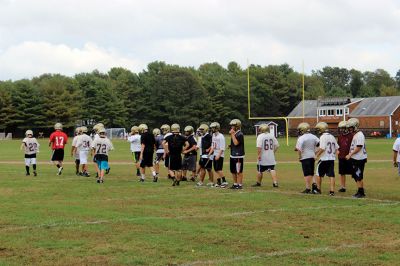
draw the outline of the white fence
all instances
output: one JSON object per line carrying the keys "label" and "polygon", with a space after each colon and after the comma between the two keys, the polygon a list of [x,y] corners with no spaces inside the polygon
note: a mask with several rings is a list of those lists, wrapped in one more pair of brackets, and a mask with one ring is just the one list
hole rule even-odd
{"label": "white fence", "polygon": [[127,135],[126,129],[124,128],[107,128],[106,131],[107,137],[110,139],[126,139]]}

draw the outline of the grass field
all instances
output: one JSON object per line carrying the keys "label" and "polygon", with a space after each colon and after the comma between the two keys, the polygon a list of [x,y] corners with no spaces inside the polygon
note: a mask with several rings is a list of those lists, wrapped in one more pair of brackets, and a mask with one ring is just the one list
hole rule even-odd
{"label": "grass field", "polygon": [[[180,187],[171,187],[171,182],[165,178],[166,171],[162,168],[160,181],[139,183],[134,175],[135,171],[127,142],[113,141],[116,149],[110,156],[111,174],[107,175],[104,184],[96,184],[93,177],[87,178],[75,176],[71,158],[67,156],[67,164],[62,176],[56,176],[56,168],[49,163],[50,151],[45,140],[41,142],[37,177],[26,177],[24,173],[23,154],[19,149],[20,141],[0,141],[0,265],[21,265],[25,264],[60,265],[283,265],[400,265],[400,179],[391,163],[393,141],[383,139],[367,140],[367,145],[369,160],[366,166],[365,183],[367,198],[363,199],[350,198],[356,189],[353,181],[348,177],[347,192],[328,197],[328,179],[323,182],[323,195],[304,195],[299,193],[304,187],[300,165],[293,150],[294,139],[290,140],[289,148],[281,138],[277,169],[281,186],[277,189],[272,188],[268,174],[261,188],[251,188],[256,176],[256,160],[255,137],[249,135],[246,139],[245,188],[241,191],[211,188],[195,188],[192,182],[183,182]],[[228,164],[225,163],[226,176],[230,179]]]}

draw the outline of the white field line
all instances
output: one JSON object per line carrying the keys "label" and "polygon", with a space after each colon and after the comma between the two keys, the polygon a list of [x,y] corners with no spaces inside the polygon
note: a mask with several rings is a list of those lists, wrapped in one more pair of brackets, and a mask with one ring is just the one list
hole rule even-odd
{"label": "white field line", "polygon": [[45,223],[34,225],[14,225],[0,224],[0,231],[10,231],[31,229],[42,228],[50,228],[68,226],[94,225],[101,224],[113,224],[118,223],[138,221],[155,220],[172,220],[195,219],[201,219],[224,218],[231,217],[250,216],[255,214],[264,213],[290,212],[309,211],[327,209],[339,209],[356,208],[368,206],[379,206],[381,207],[399,205],[400,202],[391,203],[366,204],[364,205],[331,205],[310,207],[294,208],[286,208],[270,209],[254,211],[236,212],[223,214],[213,215],[190,215],[170,217],[164,216],[148,216],[127,218],[111,219],[105,219],[89,221],[76,221],[72,220],[70,221],[49,223]]}
{"label": "white field line", "polygon": [[364,243],[350,244],[343,244],[336,246],[329,246],[317,248],[301,249],[294,249],[277,251],[269,252],[251,256],[239,256],[231,258],[225,259],[208,260],[189,262],[180,265],[190,266],[195,265],[211,265],[224,263],[225,264],[231,262],[231,263],[235,262],[252,260],[257,259],[262,259],[266,258],[283,256],[288,255],[305,255],[317,253],[329,253],[337,251],[344,249],[355,248],[365,248],[369,246],[384,247],[388,247],[400,245],[400,241],[395,241],[377,243],[373,243],[373,245]]}

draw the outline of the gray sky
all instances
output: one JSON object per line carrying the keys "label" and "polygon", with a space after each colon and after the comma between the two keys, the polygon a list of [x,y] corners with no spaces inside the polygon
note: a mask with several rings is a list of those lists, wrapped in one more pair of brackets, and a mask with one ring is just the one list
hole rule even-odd
{"label": "gray sky", "polygon": [[110,1],[96,0],[0,0],[0,80],[28,78],[45,73],[58,73],[69,75],[94,70],[107,71],[112,67],[120,65],[138,73],[150,62],[157,60],[173,64],[196,67],[205,62],[218,62],[224,66],[232,60],[246,68],[247,58],[251,63],[263,65],[288,63],[298,71],[302,71],[302,60],[304,59],[306,73],[327,66],[335,66],[373,71],[378,68],[386,69],[393,77],[400,67],[400,1],[392,0],[369,1],[353,0],[282,0],[278,1],[260,0],[154,0],[138,1],[116,0]]}

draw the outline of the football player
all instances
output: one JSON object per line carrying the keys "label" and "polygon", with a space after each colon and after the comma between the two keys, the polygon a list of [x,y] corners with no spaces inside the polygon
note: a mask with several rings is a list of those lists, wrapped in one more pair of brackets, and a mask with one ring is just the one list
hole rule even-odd
{"label": "football player", "polygon": [[89,177],[90,175],[88,171],[87,165],[88,159],[88,155],[92,145],[92,140],[90,136],[88,134],[88,130],[86,126],[83,126],[80,128],[81,134],[78,139],[76,145],[76,147],[79,153],[80,163],[83,177],[84,176]]}
{"label": "football player", "polygon": [[204,178],[205,180],[206,171],[208,172],[209,178],[209,182],[214,185],[212,166],[213,160],[213,156],[210,152],[212,144],[212,136],[209,132],[209,128],[207,124],[201,124],[199,128],[200,136],[198,143],[199,143],[200,156],[199,163],[199,175],[200,179],[198,183],[197,182],[197,186],[203,186]]}
{"label": "football player", "polygon": [[181,178],[182,172],[181,173],[182,167],[182,157],[181,155],[184,150],[188,149],[189,144],[185,137],[180,134],[180,125],[176,124],[171,125],[171,130],[172,134],[167,136],[165,139],[166,144],[165,145],[165,152],[169,157],[170,162],[169,165],[169,173],[173,180],[172,186],[179,186]]}
{"label": "football player", "polygon": [[164,148],[163,143],[164,139],[164,135],[162,135],[160,129],[156,128],[154,129],[153,130],[153,136],[154,134],[156,145],[155,143],[156,149],[156,157],[154,162],[154,166],[157,177],[159,175],[160,161],[164,160],[163,159],[164,153]]}
{"label": "football player", "polygon": [[400,177],[400,166],[399,168],[400,162],[400,137],[398,137],[395,142],[393,146],[393,165],[398,168],[398,174]]}
{"label": "football player", "polygon": [[347,160],[350,160],[353,169],[352,176],[356,183],[358,188],[357,192],[352,197],[359,198],[363,198],[367,195],[365,195],[363,180],[364,174],[364,168],[367,161],[367,154],[364,134],[359,129],[359,120],[356,118],[350,118],[347,123],[347,126],[350,132],[350,133],[354,133],[350,148],[349,154],[345,156]]}
{"label": "football player", "polygon": [[[231,136],[231,140],[230,147],[231,151],[230,160],[230,171],[232,175],[233,181],[232,189],[243,189],[243,176],[244,158],[245,154],[244,143],[244,136],[241,130],[241,121],[238,119],[233,119],[230,123],[231,128],[229,132]],[[227,183],[223,180],[221,187],[226,187]]]}
{"label": "football player", "polygon": [[153,166],[153,158],[155,143],[155,139],[153,134],[149,132],[148,133],[148,128],[146,124],[140,124],[139,127],[139,132],[141,135],[141,151],[139,159],[140,162],[141,176],[139,180],[140,182],[144,182],[145,180],[145,168],[148,167],[151,169],[152,174],[153,178],[153,182],[157,182],[158,181],[158,177]]}
{"label": "football player", "polygon": [[316,148],[319,144],[319,139],[314,135],[310,133],[310,126],[307,122],[303,122],[298,125],[298,132],[299,136],[296,145],[295,150],[298,154],[299,161],[301,162],[305,183],[305,189],[302,193],[308,194],[312,194],[311,185],[312,179],[314,175],[315,159],[315,152]]}
{"label": "football player", "polygon": [[[100,138],[99,134],[99,130],[104,128],[104,125],[101,123],[99,123],[93,126],[94,137],[93,135],[93,140],[96,140]],[[99,177],[98,174],[99,171],[97,161],[96,163],[96,159],[97,158],[93,157],[93,162],[95,163],[96,177],[97,178]]]}
{"label": "football player", "polygon": [[98,129],[97,132],[99,134],[99,138],[98,138],[93,141],[91,146],[92,150],[92,155],[94,154],[95,161],[97,164],[98,173],[98,177],[96,180],[97,183],[104,183],[104,175],[106,170],[109,169],[108,162],[109,159],[108,156],[109,151],[114,149],[112,143],[106,136],[106,131],[104,127]]}
{"label": "football player", "polygon": [[130,142],[130,147],[135,163],[136,169],[136,173],[137,177],[141,177],[139,160],[141,149],[141,140],[140,142],[141,137],[139,133],[139,129],[137,126],[133,126],[131,129],[130,135],[128,137],[127,141]]}
{"label": "football player", "polygon": [[61,175],[63,168],[64,150],[65,144],[67,144],[68,137],[67,136],[62,130],[63,127],[61,123],[56,123],[54,126],[55,131],[50,135],[49,143],[49,147],[51,147],[52,151],[52,156],[51,160],[54,164],[56,161],[56,166],[58,169],[57,175]]}
{"label": "football player", "polygon": [[278,181],[277,174],[275,168],[276,165],[275,154],[279,147],[279,143],[275,137],[271,132],[270,134],[270,127],[266,124],[260,124],[259,129],[260,134],[257,137],[256,145],[257,149],[258,158],[257,173],[258,171],[257,178],[257,182],[252,187],[257,187],[261,186],[263,176],[263,172],[267,171],[271,173],[271,177],[273,182],[273,187],[276,188],[278,187]]}
{"label": "football player", "polygon": [[24,151],[25,155],[25,162],[26,176],[30,176],[30,165],[32,165],[33,169],[33,175],[37,177],[36,164],[36,155],[39,151],[40,144],[38,142],[33,136],[33,131],[31,130],[27,130],[25,134],[26,137],[22,140],[22,143],[20,149]]}
{"label": "football player", "polygon": [[166,124],[165,124],[163,125],[162,125],[160,129],[161,129],[162,134],[164,137],[163,144],[164,154],[163,158],[164,160],[164,164],[165,166],[168,170],[168,179],[172,179],[172,177],[169,172],[170,164],[169,158],[165,151],[165,144],[166,146],[165,138],[173,134],[170,131],[170,126]]}
{"label": "football player", "polygon": [[336,156],[338,152],[338,144],[335,137],[329,133],[328,124],[324,122],[319,122],[315,127],[317,132],[320,136],[319,142],[319,146],[316,153],[316,157],[318,161],[317,166],[317,188],[312,192],[315,194],[321,194],[321,180],[325,175],[329,177],[330,181],[330,188],[329,195],[334,197],[335,185],[335,181],[334,164]]}
{"label": "football player", "polygon": [[339,164],[339,171],[341,188],[337,191],[340,192],[346,192],[346,174],[352,175],[352,168],[351,164],[349,160],[346,160],[346,155],[349,153],[352,140],[353,136],[353,134],[349,132],[346,121],[341,121],[338,125],[338,129],[339,133],[338,138],[339,152],[338,156]]}
{"label": "football player", "polygon": [[219,187],[223,184],[222,183],[227,184],[223,171],[224,154],[225,150],[225,139],[224,135],[219,132],[220,130],[220,125],[218,122],[214,122],[210,124],[210,127],[213,133],[212,136],[212,144],[211,148],[209,152],[209,156],[213,155],[213,162],[214,170],[217,176],[217,184],[213,184],[212,186]]}
{"label": "football player", "polygon": [[79,171],[80,160],[79,157],[79,152],[76,145],[78,139],[81,134],[81,127],[77,127],[75,130],[75,135],[72,142],[71,151],[71,157],[74,157],[75,159],[75,163],[76,175],[81,175],[81,173]]}
{"label": "football player", "polygon": [[191,175],[190,180],[195,183],[196,170],[197,152],[197,143],[194,136],[194,128],[191,126],[186,126],[184,129],[184,133],[187,141],[189,145],[183,152],[184,156],[183,158],[182,165],[183,174],[182,181],[187,181],[187,177],[186,174],[188,170],[191,171]]}

